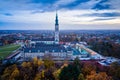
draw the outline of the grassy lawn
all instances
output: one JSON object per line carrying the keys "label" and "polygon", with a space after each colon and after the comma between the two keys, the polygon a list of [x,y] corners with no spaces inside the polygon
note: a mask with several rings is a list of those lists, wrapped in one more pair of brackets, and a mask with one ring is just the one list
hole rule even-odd
{"label": "grassy lawn", "polygon": [[0,47],[0,58],[4,58],[11,54],[12,52],[20,47],[20,45],[11,44],[9,45],[8,45]]}

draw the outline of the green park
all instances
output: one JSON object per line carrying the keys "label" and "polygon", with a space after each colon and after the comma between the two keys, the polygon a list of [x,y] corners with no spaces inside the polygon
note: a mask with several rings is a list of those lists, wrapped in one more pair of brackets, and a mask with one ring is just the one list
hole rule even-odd
{"label": "green park", "polygon": [[12,54],[14,50],[18,49],[20,46],[21,45],[15,44],[8,44],[10,45],[1,46],[0,49],[0,59],[4,59],[5,58],[11,54]]}

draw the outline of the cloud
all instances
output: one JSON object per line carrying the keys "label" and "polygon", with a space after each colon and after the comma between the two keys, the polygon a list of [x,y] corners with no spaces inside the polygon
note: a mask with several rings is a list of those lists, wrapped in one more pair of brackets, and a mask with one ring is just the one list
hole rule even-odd
{"label": "cloud", "polygon": [[117,19],[115,18],[97,18],[91,21],[99,21],[110,20]]}
{"label": "cloud", "polygon": [[37,3],[48,4],[52,4],[58,1],[56,0],[29,0],[30,3]]}
{"label": "cloud", "polygon": [[13,14],[9,12],[4,12],[0,11],[0,15],[11,16],[13,16]]}
{"label": "cloud", "polygon": [[93,9],[101,10],[106,9],[113,9],[120,10],[120,6],[119,3],[120,5],[120,0],[102,0],[94,6]]}
{"label": "cloud", "polygon": [[18,1],[12,0],[0,0],[1,5],[0,6],[0,10],[35,10],[36,13],[36,11],[41,12],[41,11],[44,12],[51,11],[55,11],[57,9],[59,10],[64,9],[68,9],[66,10],[73,9],[91,9],[97,4],[101,3],[102,0],[16,0]]}
{"label": "cloud", "polygon": [[94,10],[98,9],[96,10],[109,9],[120,9],[120,0],[16,0],[18,1],[12,0],[0,0],[1,5],[0,6],[0,10],[35,10],[36,13],[37,11],[40,12],[55,11],[56,9],[60,10],[63,9],[68,9],[66,10],[73,9],[96,9]]}
{"label": "cloud", "polygon": [[109,0],[103,4],[106,5],[110,5],[110,9],[116,9],[120,10],[120,0]]}
{"label": "cloud", "polygon": [[18,1],[12,0],[0,0],[1,6],[0,4],[0,9],[3,10],[20,10],[27,9],[28,8],[28,4],[26,4],[27,0],[26,1],[24,0],[16,0]]}
{"label": "cloud", "polygon": [[77,0],[59,0],[52,6],[58,9],[59,8],[63,8],[63,6],[68,5],[75,2]]}
{"label": "cloud", "polygon": [[102,0],[92,0],[82,3],[79,4],[79,5],[74,8],[78,9],[92,9],[95,5],[101,1]]}
{"label": "cloud", "polygon": [[73,2],[77,0],[16,0],[18,1],[12,0],[0,0],[1,5],[0,6],[0,10],[33,10],[38,11],[36,10],[40,11],[38,10],[47,11],[53,11],[54,10],[64,8],[61,6],[69,5],[67,4],[73,3],[75,3]]}
{"label": "cloud", "polygon": [[94,6],[92,9],[100,10],[109,9],[110,8],[110,4],[107,4],[105,3],[109,1],[107,0],[100,0],[102,1],[98,1],[100,2],[95,5]]}
{"label": "cloud", "polygon": [[82,3],[84,3],[89,1],[91,0],[78,0],[74,1],[74,3],[69,4],[66,6],[72,8],[81,4]]}
{"label": "cloud", "polygon": [[[0,25],[10,29],[13,26],[14,26],[15,29],[23,29],[21,28],[28,29],[50,29],[54,29],[55,17],[55,12],[56,8],[58,10],[60,26],[60,29],[72,29],[73,26],[75,26],[77,30],[78,29],[84,28],[85,25],[86,30],[88,26],[88,29],[92,28],[96,26],[100,27],[100,25],[105,26],[109,25],[110,24],[114,24],[115,27],[115,23],[118,27],[117,23],[118,25],[120,21],[120,8],[118,2],[119,4],[120,0],[0,0],[1,5],[0,6],[0,21],[5,23],[4,24]],[[10,25],[11,27],[9,27]],[[1,30],[1,26],[0,28]],[[102,28],[104,28],[103,26]],[[115,28],[117,28],[116,26]],[[23,27],[20,27],[21,26]],[[92,27],[89,27],[90,26]]]}
{"label": "cloud", "polygon": [[42,13],[46,12],[43,10],[35,10],[31,12],[31,14]]}
{"label": "cloud", "polygon": [[[120,13],[114,12],[110,12],[112,13],[96,13],[88,14],[84,14],[84,16],[91,16],[104,17],[120,17]],[[79,15],[78,14],[78,16],[79,16]]]}
{"label": "cloud", "polygon": [[[46,6],[44,5],[43,4],[42,11],[46,12],[59,10],[64,9],[68,9],[70,7],[66,5],[68,5],[75,2],[77,0],[58,0],[52,4],[47,4]],[[44,8],[44,6],[45,6],[45,7]]]}
{"label": "cloud", "polygon": [[6,13],[4,15],[8,16],[12,16],[14,15],[10,13]]}

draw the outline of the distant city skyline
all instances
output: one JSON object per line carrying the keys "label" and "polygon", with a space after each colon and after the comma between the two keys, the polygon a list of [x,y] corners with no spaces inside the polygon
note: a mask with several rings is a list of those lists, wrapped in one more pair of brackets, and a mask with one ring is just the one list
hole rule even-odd
{"label": "distant city skyline", "polygon": [[54,30],[55,22],[56,10],[58,11],[59,19],[60,30],[101,30],[107,29],[113,30],[113,29],[117,30],[119,29],[120,31],[120,0],[0,0],[0,30]]}

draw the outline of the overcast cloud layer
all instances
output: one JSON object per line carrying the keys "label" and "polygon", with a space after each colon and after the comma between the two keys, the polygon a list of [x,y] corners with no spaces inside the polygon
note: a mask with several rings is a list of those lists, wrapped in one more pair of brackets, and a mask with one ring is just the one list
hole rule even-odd
{"label": "overcast cloud layer", "polygon": [[55,18],[56,10],[58,11],[60,28],[61,30],[80,29],[84,30],[87,29],[87,30],[92,29],[120,29],[120,0],[0,0],[0,30],[4,30],[8,29],[13,30],[28,30],[26,29],[35,30],[41,30],[46,29],[53,30],[54,28]]}

